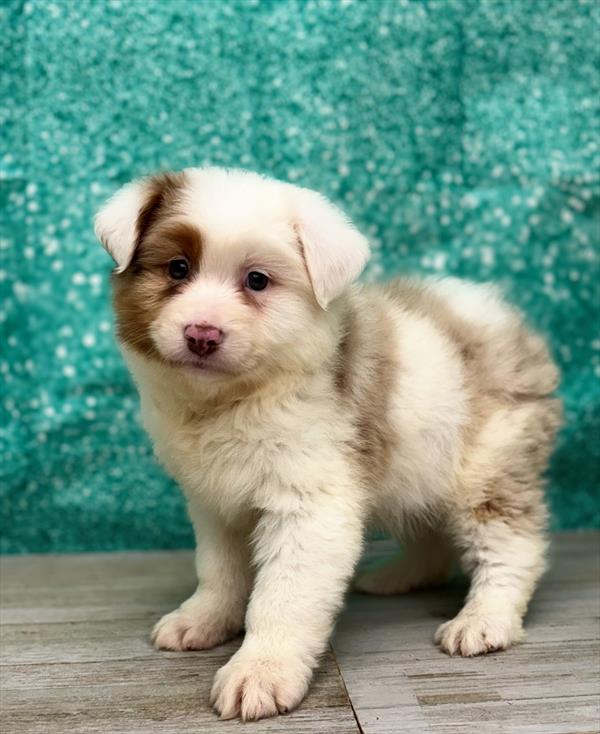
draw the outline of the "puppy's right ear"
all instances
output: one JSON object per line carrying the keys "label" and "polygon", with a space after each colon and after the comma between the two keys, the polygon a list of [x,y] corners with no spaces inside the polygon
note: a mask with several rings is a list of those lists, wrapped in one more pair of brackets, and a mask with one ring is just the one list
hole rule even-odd
{"label": "puppy's right ear", "polygon": [[124,186],[112,196],[100,210],[95,217],[95,234],[103,246],[113,258],[116,264],[116,273],[122,273],[130,263],[133,257],[138,237],[138,221],[147,196],[147,184],[143,181],[135,181]]}

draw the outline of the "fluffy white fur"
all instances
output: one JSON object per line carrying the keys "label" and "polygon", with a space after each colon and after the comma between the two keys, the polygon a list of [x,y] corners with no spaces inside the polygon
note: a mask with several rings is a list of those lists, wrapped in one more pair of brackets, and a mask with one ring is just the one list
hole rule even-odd
{"label": "fluffy white fur", "polygon": [[[496,290],[451,279],[416,286],[417,306],[410,290],[350,287],[368,256],[366,241],[338,210],[317,194],[246,173],[196,168],[186,172],[175,215],[196,226],[202,235],[203,253],[198,275],[160,308],[149,329],[159,359],[123,343],[124,352],[140,391],[144,421],[160,461],[183,488],[196,531],[198,588],[192,597],[157,623],[152,636],[157,647],[174,650],[210,648],[246,628],[243,646],[217,674],[211,696],[221,718],[255,719],[291,710],[303,699],[361,552],[365,528],[376,525],[407,541],[407,555],[359,577],[357,587],[371,593],[396,593],[445,580],[456,553],[474,579],[466,604],[458,616],[440,627],[436,639],[446,652],[470,655],[505,647],[521,638],[524,609],[544,565],[543,504],[534,486],[531,490],[543,520],[531,520],[507,478],[505,495],[488,489],[523,466],[516,447],[528,441],[547,442],[555,423],[544,400],[557,379],[546,354],[539,359],[554,376],[548,389],[531,390],[524,402],[491,398],[521,380],[524,368],[502,362],[504,388],[486,387],[476,374],[486,370],[487,344],[509,347],[523,363],[533,360],[534,348],[526,345],[521,317],[498,298]],[[97,218],[97,232],[122,272],[135,257],[137,217],[144,202],[144,184],[133,184],[111,200]],[[182,337],[184,325],[200,321],[219,327],[228,336],[207,370],[194,364]],[[250,268],[268,272],[278,284],[257,295],[254,307],[240,293],[239,277]],[[476,370],[472,371],[453,334],[484,344],[476,353]],[[384,409],[372,409],[385,390]]]}

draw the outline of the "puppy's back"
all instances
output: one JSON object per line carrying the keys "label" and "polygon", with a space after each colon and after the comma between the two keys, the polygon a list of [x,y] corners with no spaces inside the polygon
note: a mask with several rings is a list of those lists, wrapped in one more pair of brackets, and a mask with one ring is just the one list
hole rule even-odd
{"label": "puppy's back", "polygon": [[477,377],[479,389],[491,394],[509,396],[515,399],[535,399],[552,395],[558,384],[559,374],[543,338],[528,327],[521,312],[504,300],[498,288],[489,284],[478,284],[454,278],[444,278],[420,281],[405,279],[393,281],[384,286],[384,290],[400,309],[431,320],[454,346],[471,373]]}

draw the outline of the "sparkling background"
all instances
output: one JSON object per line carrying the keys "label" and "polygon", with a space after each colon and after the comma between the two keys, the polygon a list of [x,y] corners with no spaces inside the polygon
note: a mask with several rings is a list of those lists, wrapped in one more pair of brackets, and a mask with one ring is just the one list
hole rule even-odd
{"label": "sparkling background", "polygon": [[193,540],[179,492],[156,465],[138,421],[138,401],[115,345],[107,285],[111,261],[94,240],[91,223],[94,210],[121,184],[140,174],[207,163],[247,167],[319,189],[342,205],[369,236],[375,252],[366,277],[374,280],[400,272],[447,273],[498,281],[549,339],[563,370],[568,423],[553,463],[550,493],[556,528],[600,526],[598,499],[600,452],[599,217],[600,205],[600,2],[571,0],[307,1],[232,2],[172,0],[59,2],[4,0],[0,10],[2,46],[0,304],[2,399],[2,548],[5,552],[186,546]]}

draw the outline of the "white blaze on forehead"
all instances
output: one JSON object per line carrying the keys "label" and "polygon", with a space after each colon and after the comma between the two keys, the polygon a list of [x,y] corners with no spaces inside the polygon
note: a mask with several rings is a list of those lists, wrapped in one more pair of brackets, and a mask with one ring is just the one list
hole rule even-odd
{"label": "white blaze on forehead", "polygon": [[272,241],[274,237],[290,239],[293,235],[285,200],[283,184],[251,172],[206,168],[206,169],[186,169],[187,184],[182,199],[183,209],[191,221],[197,225],[205,238],[223,244],[241,243],[244,239],[254,242],[262,235],[267,236]]}
{"label": "white blaze on forehead", "polygon": [[[221,259],[226,250],[233,257],[233,250],[246,245],[249,254],[259,255],[263,246],[276,247],[298,257],[310,278],[315,298],[323,308],[360,274],[368,258],[369,250],[368,242],[354,226],[342,211],[316,192],[287,184],[246,171],[207,168],[185,170],[187,186],[182,201],[185,213],[200,230],[208,251],[214,245],[218,248]],[[205,264],[210,261],[211,255],[205,251],[202,258]]]}

